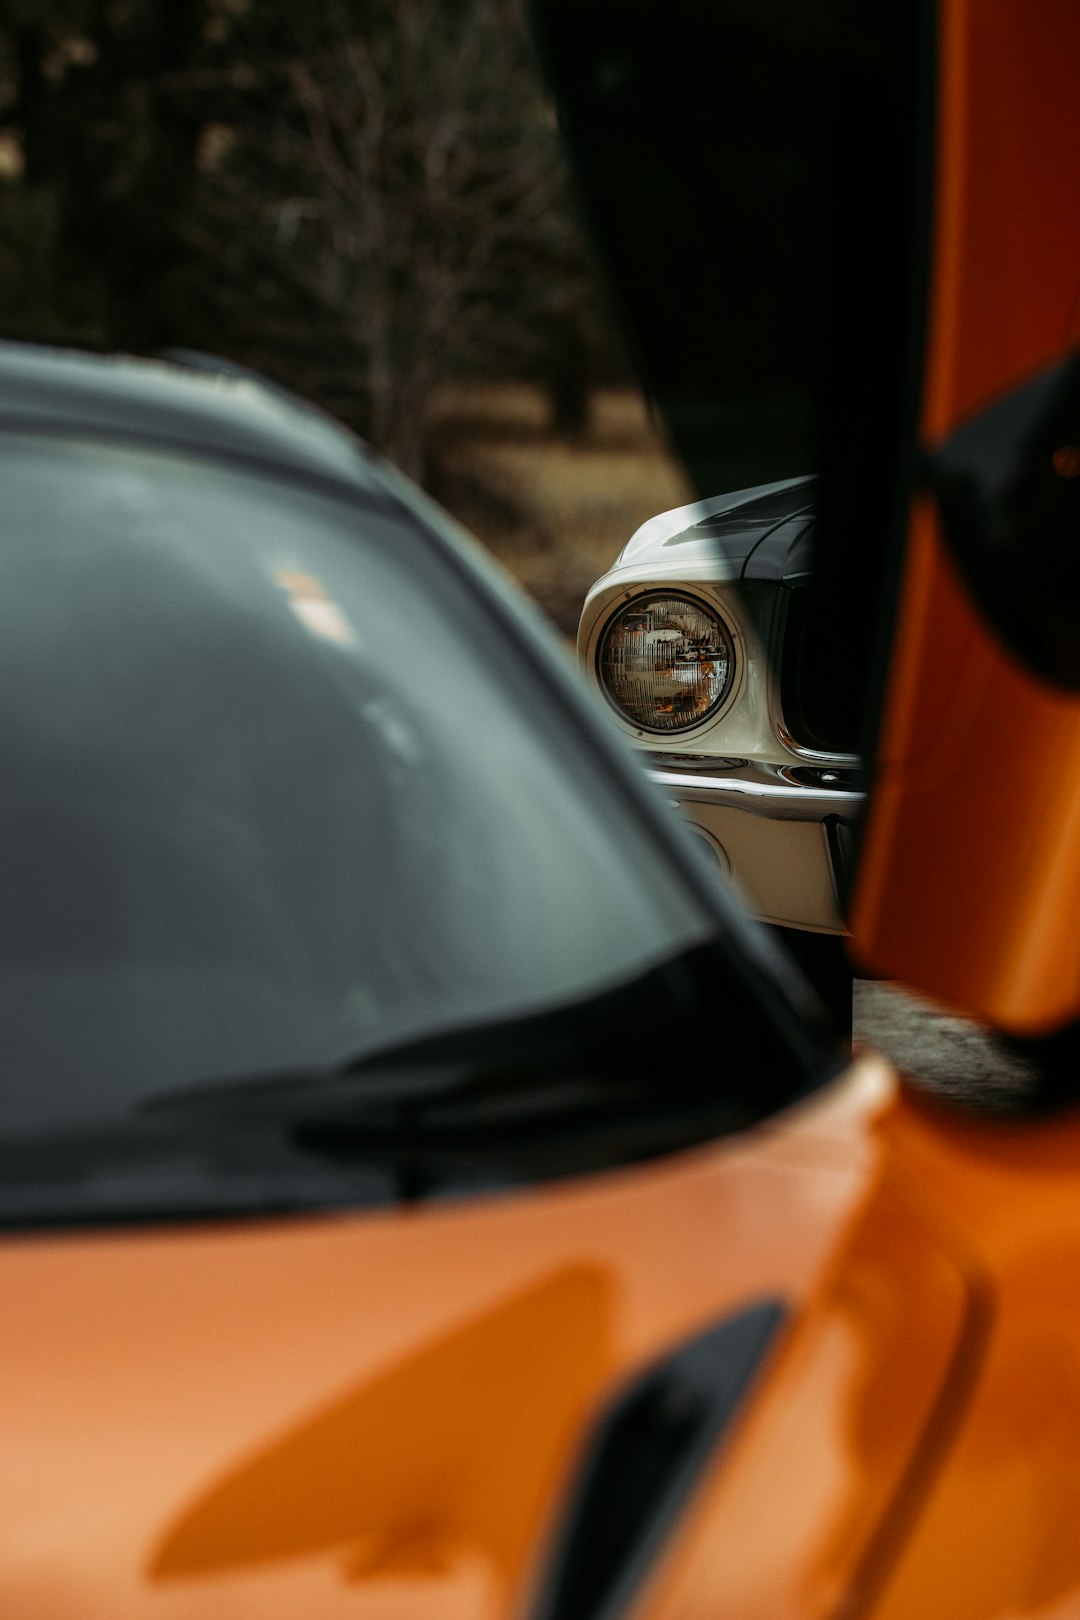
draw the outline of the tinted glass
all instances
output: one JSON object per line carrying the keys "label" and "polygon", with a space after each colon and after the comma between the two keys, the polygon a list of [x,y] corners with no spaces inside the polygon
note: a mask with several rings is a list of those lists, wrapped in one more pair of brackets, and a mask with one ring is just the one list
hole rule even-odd
{"label": "tinted glass", "polygon": [[352,505],[240,472],[139,452],[9,439],[0,450],[5,499],[0,544],[0,1126],[19,1131],[108,1117],[166,1086],[328,1062],[451,1025],[527,1012],[622,981],[706,936],[709,928],[563,715],[470,585],[413,519],[390,504]]}

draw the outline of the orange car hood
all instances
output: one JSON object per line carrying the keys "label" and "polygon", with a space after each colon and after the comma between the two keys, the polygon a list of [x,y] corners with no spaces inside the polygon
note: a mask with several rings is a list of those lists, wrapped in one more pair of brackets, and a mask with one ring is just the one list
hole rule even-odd
{"label": "orange car hood", "polygon": [[6,1308],[0,1355],[0,1613],[15,1620],[101,1620],[365,1616],[372,1620],[479,1619],[504,1612],[530,1578],[591,1417],[620,1381],[667,1348],[755,1296],[803,1300],[865,1189],[877,1149],[867,1128],[892,1084],[883,1068],[864,1062],[842,1083],[768,1130],[626,1171],[471,1202],[318,1218],[137,1231],[11,1237],[0,1248],[0,1287]]}

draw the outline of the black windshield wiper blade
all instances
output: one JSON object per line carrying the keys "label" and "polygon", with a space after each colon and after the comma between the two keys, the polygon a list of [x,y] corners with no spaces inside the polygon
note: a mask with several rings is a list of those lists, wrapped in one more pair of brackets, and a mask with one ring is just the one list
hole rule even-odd
{"label": "black windshield wiper blade", "polygon": [[303,1107],[350,1112],[358,1108],[376,1109],[381,1105],[397,1105],[453,1090],[472,1067],[456,1063],[402,1069],[396,1061],[388,1066],[367,1058],[337,1066],[288,1069],[225,1079],[192,1082],[151,1094],[136,1105],[136,1113],[141,1117],[229,1123],[272,1123],[289,1120]]}
{"label": "black windshield wiper blade", "polygon": [[407,1196],[417,1197],[480,1165],[499,1166],[511,1181],[590,1171],[644,1159],[747,1126],[752,1118],[717,1087],[660,1085],[657,1078],[600,1076],[487,1073],[452,1092],[401,1104],[389,1110],[299,1111],[289,1127],[290,1137],[299,1147],[344,1164],[392,1146],[397,1152]]}
{"label": "black windshield wiper blade", "polygon": [[368,1156],[397,1153],[404,1186],[430,1186],[458,1172],[505,1168],[511,1179],[586,1170],[634,1160],[744,1128],[809,1094],[841,1070],[847,1060],[837,1048],[812,1042],[796,1053],[768,1022],[725,1044],[720,1058],[709,1007],[718,962],[711,947],[696,947],[622,984],[546,1010],[439,1031],[368,1052],[335,1066],[193,1084],[152,1095],[139,1106],[142,1117],[280,1130],[305,1152],[353,1164]]}
{"label": "black windshield wiper blade", "polygon": [[507,1064],[426,1066],[398,1075],[390,1088],[385,1070],[339,1073],[332,1076],[283,1076],[246,1092],[242,1086],[162,1099],[156,1109],[234,1128],[246,1121],[261,1130],[274,1126],[299,1151],[341,1167],[382,1162],[393,1169],[399,1198],[408,1201],[481,1181],[497,1185],[590,1171],[643,1159],[746,1126],[752,1117],[718,1085],[673,1080],[655,1072],[591,1073],[580,1065],[547,1067],[534,1061],[511,1067]]}
{"label": "black windshield wiper blade", "polygon": [[291,1071],[240,1080],[183,1087],[153,1096],[138,1105],[138,1117],[155,1122],[261,1128],[291,1127],[311,1118],[367,1135],[372,1144],[414,1137],[417,1131],[483,1134],[492,1129],[535,1127],[543,1119],[580,1113],[594,1107],[615,1108],[658,1098],[664,1089],[657,1075],[597,1068],[565,1058],[550,1062],[534,1054],[511,1063],[470,1060],[437,1061],[367,1060],[336,1069]]}
{"label": "black windshield wiper blade", "polygon": [[336,1207],[342,1204],[382,1204],[397,1196],[397,1165],[390,1149],[336,1164],[323,1154],[321,1168],[309,1151],[278,1130],[247,1131],[193,1128],[189,1124],[136,1119],[0,1137],[0,1228],[141,1223],[279,1214]]}
{"label": "black windshield wiper blade", "polygon": [[393,1042],[331,1064],[219,1079],[211,1077],[151,1094],[138,1105],[140,1113],[224,1117],[287,1115],[296,1096],[331,1103],[335,1096],[369,1104],[448,1094],[495,1071],[550,1073],[572,1067],[591,1074],[618,1074],[648,1062],[647,1044],[639,1027],[641,1002],[663,985],[674,1016],[679,1008],[669,981],[681,977],[680,959],[625,984],[540,1011],[462,1024]]}

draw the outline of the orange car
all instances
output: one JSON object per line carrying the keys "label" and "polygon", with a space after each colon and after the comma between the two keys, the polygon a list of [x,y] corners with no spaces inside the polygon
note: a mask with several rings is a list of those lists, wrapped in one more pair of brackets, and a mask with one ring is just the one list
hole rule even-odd
{"label": "orange car", "polygon": [[[0,1614],[23,1620],[269,1620],[276,1615],[634,1620],[860,1616],[1059,1620],[1080,1608],[1074,1421],[1080,1423],[1076,1115],[1017,1116],[1075,1095],[1075,718],[1067,607],[1070,369],[988,426],[1015,478],[986,479],[986,428],[952,434],[972,406],[1054,359],[1069,328],[1080,245],[1060,222],[1078,155],[1072,13],[1064,5],[942,4],[939,143],[922,142],[928,12],[912,4],[868,8],[550,0],[553,59],[567,42],[567,127],[603,177],[608,225],[632,230],[663,360],[655,390],[705,488],[718,427],[733,421],[718,382],[754,358],[749,337],[719,370],[702,298],[743,323],[781,308],[756,286],[771,243],[799,273],[803,315],[836,288],[846,393],[825,392],[822,527],[885,616],[906,557],[898,659],[841,637],[845,599],[819,599],[820,701],[861,669],[870,717],[885,709],[853,908],[856,949],[1006,1029],[1031,1082],[1015,1091],[1016,1117],[965,1114],[921,1096],[867,1056],[844,1069],[796,986],[694,857],[527,618],[412,490],[321,420],[246,381],[9,348],[1,351],[3,796],[3,1333]],[[652,205],[685,210],[716,151],[736,204],[769,196],[760,231],[736,231],[744,304],[686,239],[676,263]],[[919,218],[917,156],[938,150],[946,179],[925,386],[917,386],[919,260],[895,252]],[[794,320],[775,350],[780,388],[754,396],[769,461],[814,426],[799,368],[822,334]],[[1049,542],[1051,591],[1023,609],[995,565],[1025,538]],[[908,547],[903,520],[919,400],[928,485]],[[723,134],[751,161],[756,105],[769,130],[762,171],[732,165]],[[806,189],[839,157],[849,209]],[[839,220],[853,255],[833,264],[814,232]],[[1044,289],[1023,320],[991,291]],[[948,667],[928,701],[935,625]],[[891,274],[867,276],[870,240]]]}
{"label": "orange car", "polygon": [[[738,1351],[747,1378],[814,1273],[852,1190],[830,1167],[835,1102],[814,1103],[793,1136],[750,1150],[732,1134],[826,1084],[841,1066],[793,982],[683,841],[525,609],[417,492],[332,423],[248,378],[10,345],[0,348],[2,787],[0,794],[0,1003],[5,1062],[0,1099],[0,1271],[6,1330],[0,1338],[0,1615],[35,1620],[176,1616],[501,1615],[529,1589],[587,1424],[616,1386],[744,1307],[745,1288],[778,1296]],[[771,1262],[749,1228],[719,1248],[706,1235],[742,1207],[761,1207],[793,1151],[803,1232],[794,1248],[776,1227]]]}

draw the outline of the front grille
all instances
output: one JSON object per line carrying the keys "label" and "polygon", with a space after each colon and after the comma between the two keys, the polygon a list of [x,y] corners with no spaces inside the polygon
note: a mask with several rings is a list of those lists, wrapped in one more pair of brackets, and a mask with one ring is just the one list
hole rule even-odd
{"label": "front grille", "polygon": [[856,673],[852,635],[826,613],[810,613],[811,593],[805,585],[790,589],[781,660],[781,704],[785,727],[791,738],[801,746],[822,752],[856,754],[859,750],[862,715],[862,683]]}

